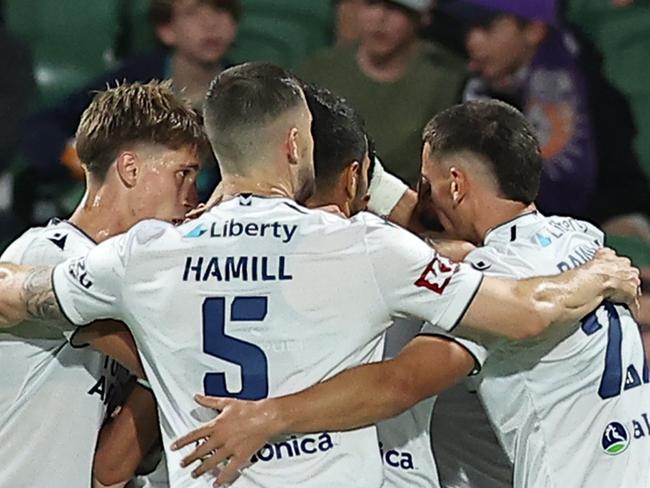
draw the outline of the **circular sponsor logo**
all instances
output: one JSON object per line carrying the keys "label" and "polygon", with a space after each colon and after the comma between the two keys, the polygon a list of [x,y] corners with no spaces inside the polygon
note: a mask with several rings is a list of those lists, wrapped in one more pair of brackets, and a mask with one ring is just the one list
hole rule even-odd
{"label": "circular sponsor logo", "polygon": [[625,426],[618,422],[610,422],[605,428],[602,438],[601,444],[604,452],[610,455],[616,455],[621,453],[626,450],[630,442],[630,436]]}

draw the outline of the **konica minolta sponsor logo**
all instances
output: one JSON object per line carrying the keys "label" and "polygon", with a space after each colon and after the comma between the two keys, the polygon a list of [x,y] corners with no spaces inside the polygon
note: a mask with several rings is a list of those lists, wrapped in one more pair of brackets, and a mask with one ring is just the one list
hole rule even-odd
{"label": "konica minolta sponsor logo", "polygon": [[298,457],[315,455],[320,453],[324,453],[332,449],[334,445],[331,435],[328,433],[323,433],[317,436],[308,436],[300,437],[292,436],[285,441],[272,443],[268,443],[259,450],[251,459],[251,463],[262,462],[268,462],[275,460],[289,459]]}

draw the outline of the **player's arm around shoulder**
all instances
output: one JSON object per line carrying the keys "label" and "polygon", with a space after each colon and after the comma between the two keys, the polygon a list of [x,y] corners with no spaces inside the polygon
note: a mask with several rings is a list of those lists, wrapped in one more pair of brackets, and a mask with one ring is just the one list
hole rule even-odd
{"label": "player's arm around shoulder", "polygon": [[598,252],[592,261],[576,269],[554,276],[527,279],[518,281],[487,276],[460,323],[464,326],[516,339],[521,339],[542,334],[550,325],[573,324],[592,311],[605,299],[628,304],[635,302],[640,284],[638,269],[632,267],[629,259],[620,257],[607,248]]}
{"label": "player's arm around shoulder", "polygon": [[5,262],[0,264],[0,328],[9,328],[27,319],[44,320],[54,320],[61,319],[63,315],[55,297],[52,286],[52,268],[40,266],[26,266]]}
{"label": "player's arm around shoulder", "polygon": [[101,430],[97,445],[93,468],[93,476],[100,486],[121,486],[133,478],[139,465],[155,444],[160,438],[155,398],[153,394],[149,388],[136,383],[126,402],[114,417],[107,422]]}
{"label": "player's arm around shoulder", "polygon": [[199,466],[194,466],[193,476],[199,476],[213,469],[228,458],[228,463],[217,479],[218,484],[231,482],[252,455],[271,439],[283,433],[305,433],[327,431],[341,431],[364,427],[400,414],[420,401],[434,395],[451,386],[475,370],[475,358],[457,343],[438,336],[419,336],[412,340],[395,359],[350,368],[328,380],[295,394],[258,401],[244,401],[228,398],[196,397],[200,405],[220,411],[216,418],[178,440],[172,449],[180,449],[199,441],[198,447],[184,457],[183,467],[200,460]]}

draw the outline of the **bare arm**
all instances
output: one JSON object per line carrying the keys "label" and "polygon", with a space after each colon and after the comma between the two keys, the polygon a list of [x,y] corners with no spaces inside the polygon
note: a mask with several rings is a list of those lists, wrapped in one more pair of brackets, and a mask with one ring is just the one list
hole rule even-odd
{"label": "bare arm", "polygon": [[636,300],[640,283],[638,269],[632,267],[629,259],[616,256],[611,250],[605,249],[599,251],[592,261],[581,267],[552,277],[543,277],[517,281],[486,277],[460,324],[471,328],[509,337],[515,339],[521,339],[541,334],[552,325],[573,324],[592,311],[605,299],[630,304]]}
{"label": "bare arm", "polygon": [[141,386],[136,385],[126,402],[115,418],[105,425],[101,431],[96,450],[93,470],[94,478],[103,485],[109,486],[130,480],[135,474],[136,470],[145,456],[160,437],[155,399],[151,391]]}
{"label": "bare arm", "polygon": [[101,320],[93,323],[78,330],[74,337],[74,342],[78,343],[89,344],[92,348],[109,356],[116,360],[133,374],[140,378],[145,378],[145,375],[132,334],[124,324],[120,322],[111,320]]}
{"label": "bare arm", "polygon": [[52,268],[44,267],[21,266],[10,263],[0,263],[0,328],[9,328],[24,320],[30,319],[43,320],[57,320],[63,317],[52,288],[51,276]]}
{"label": "bare arm", "polygon": [[227,468],[221,474],[217,482],[227,482],[250,457],[270,439],[282,433],[297,432],[304,433],[328,430],[347,430],[361,427],[398,415],[420,401],[446,389],[471,372],[474,367],[474,359],[463,347],[452,341],[436,337],[419,336],[409,343],[396,359],[351,368],[322,383],[296,394],[255,402],[243,402],[232,399],[198,397],[199,404],[222,411],[217,418],[177,441],[174,447],[179,448],[199,440],[205,440],[194,452],[185,458],[184,463],[188,464],[209,455],[193,473],[200,475],[213,468],[226,458],[230,458]]}

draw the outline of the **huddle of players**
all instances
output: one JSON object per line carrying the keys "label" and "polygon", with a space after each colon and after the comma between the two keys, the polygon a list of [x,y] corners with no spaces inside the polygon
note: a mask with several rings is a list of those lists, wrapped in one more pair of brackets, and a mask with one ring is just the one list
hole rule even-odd
{"label": "huddle of players", "polygon": [[[270,172],[284,172],[287,194],[309,195],[310,113],[294,101],[303,94],[287,73],[254,64],[227,71],[216,80],[206,105],[206,123],[213,147],[226,174],[224,192],[234,196],[193,222],[174,228],[154,222],[143,222],[123,237],[105,242],[86,258],[57,267],[53,278],[60,304],[36,300],[48,287],[33,273],[22,297],[32,318],[50,318],[64,311],[72,323],[81,324],[96,318],[118,317],[130,326],[160,406],[165,447],[198,423],[190,397],[196,392],[255,399],[292,393],[338,373],[344,373],[297,397],[277,400],[291,420],[263,433],[319,432],[253,448],[257,463],[243,472],[235,486],[264,485],[380,486],[383,477],[373,457],[379,459],[373,427],[348,433],[328,432],[365,426],[400,412],[480,368],[489,349],[481,397],[491,399],[486,408],[515,469],[515,486],[569,486],[584,486],[588,476],[615,476],[619,486],[648,486],[644,448],[632,448],[617,458],[584,441],[587,435],[605,444],[605,428],[614,422],[617,437],[638,438],[632,421],[648,411],[648,375],[635,325],[624,307],[607,305],[577,328],[554,328],[539,339],[522,343],[477,337],[465,330],[466,338],[451,338],[448,333],[459,320],[479,330],[520,338],[543,332],[536,317],[506,293],[521,290],[508,287],[488,299],[503,298],[511,318],[474,311],[489,280],[469,266],[447,262],[411,235],[363,213],[350,221],[299,206],[285,198],[261,199],[254,195]],[[146,217],[178,222],[193,204],[192,186],[203,142],[195,116],[180,103],[158,105],[171,113],[129,140],[133,126],[143,127],[142,120],[128,121],[138,109],[123,100],[125,109],[100,122],[90,107],[80,125],[77,148],[83,156],[84,142],[92,142],[87,160],[89,196],[71,220],[28,232],[6,251],[2,261],[49,265],[86,253],[99,241],[122,232]],[[7,398],[21,398],[2,424],[14,471],[2,471],[6,483],[33,478],[30,459],[53,460],[46,475],[51,485],[54,473],[73,477],[56,486],[89,486],[93,449],[106,408],[93,388],[106,362],[100,353],[72,348],[75,338],[66,343],[69,324],[45,327],[32,320],[2,335],[3,364],[14,390]],[[479,244],[485,236],[449,217],[453,207],[484,179],[500,197],[529,206],[535,197],[537,144],[521,116],[499,103],[479,103],[457,107],[438,116],[426,130],[423,173],[440,170],[438,158],[473,151],[475,158],[450,163],[468,179],[450,181],[450,207],[440,220],[456,234]],[[374,169],[370,202],[405,226],[410,219],[396,212],[403,206],[413,210],[415,198],[368,159],[366,137],[348,107],[325,91],[304,88],[314,120],[317,191],[308,204],[337,204],[347,218],[364,209],[369,169]],[[585,223],[521,212],[519,219],[486,233],[485,245],[467,258],[476,268],[516,278],[556,273],[557,264],[580,248],[590,256],[602,245],[602,234]],[[428,414],[401,425],[402,439],[381,438],[388,486],[437,486],[437,478],[428,443]],[[270,218],[296,227],[294,243],[264,243],[242,238],[219,245],[213,224],[239,218],[245,229]],[[441,328],[429,324],[396,360],[345,370],[378,358],[390,317],[404,314],[430,320]],[[250,296],[248,284],[224,282],[217,257],[230,257],[234,241],[241,257],[268,254],[267,267],[239,260],[239,265],[268,277],[253,290],[263,296]],[[613,292],[593,280],[572,297],[560,296],[572,315],[552,315],[553,319],[574,323]],[[254,168],[234,164],[255,156],[231,141],[248,130],[277,152]],[[243,104],[255,82],[270,102],[256,118],[228,114],[234,99]],[[172,100],[165,86],[151,84],[113,89],[95,99],[142,96]],[[611,381],[611,371],[600,380],[605,353],[609,369],[615,357],[626,373],[618,376],[618,393],[593,403],[601,382]],[[560,473],[557,459],[550,458],[551,445],[566,465],[557,437],[566,429],[564,422],[571,422],[576,446],[561,438],[562,449],[574,449],[574,462]],[[485,147],[500,144],[501,158],[493,168],[481,145],[462,147],[460,132],[486,136]],[[195,486],[186,472],[177,467],[182,455],[168,451],[171,486]],[[430,176],[427,197],[445,210],[446,180]],[[259,408],[278,408],[270,400],[257,405],[228,403],[224,414],[239,408],[258,408],[238,419],[244,433]],[[532,176],[523,183],[504,166],[528,157]],[[27,436],[46,417],[60,428],[60,435]],[[111,222],[95,220],[98,198],[111,198]],[[61,455],[51,445],[64,438],[83,456]],[[249,322],[270,322],[274,337],[261,339]],[[190,324],[201,323],[208,339],[186,331]],[[223,446],[206,441],[201,456]],[[620,350],[610,355],[610,343],[617,332]],[[79,413],[71,412],[69,399],[79,396]],[[175,314],[169,307],[188,303],[197,304]],[[307,323],[325,330],[295,333]],[[558,408],[555,404],[578,401],[580,408]],[[169,284],[194,273],[195,277],[173,288]],[[273,317],[277,301],[282,300],[282,317]],[[123,344],[111,343],[103,349],[111,354]],[[566,367],[582,376],[567,381]],[[296,365],[311,365],[296,378]],[[544,398],[548,390],[562,393],[557,398]],[[531,377],[540,388],[532,391],[527,385]],[[79,436],[79,442],[70,443],[70,431]],[[230,383],[241,374],[239,390]],[[108,324],[97,333],[106,339]]]}

